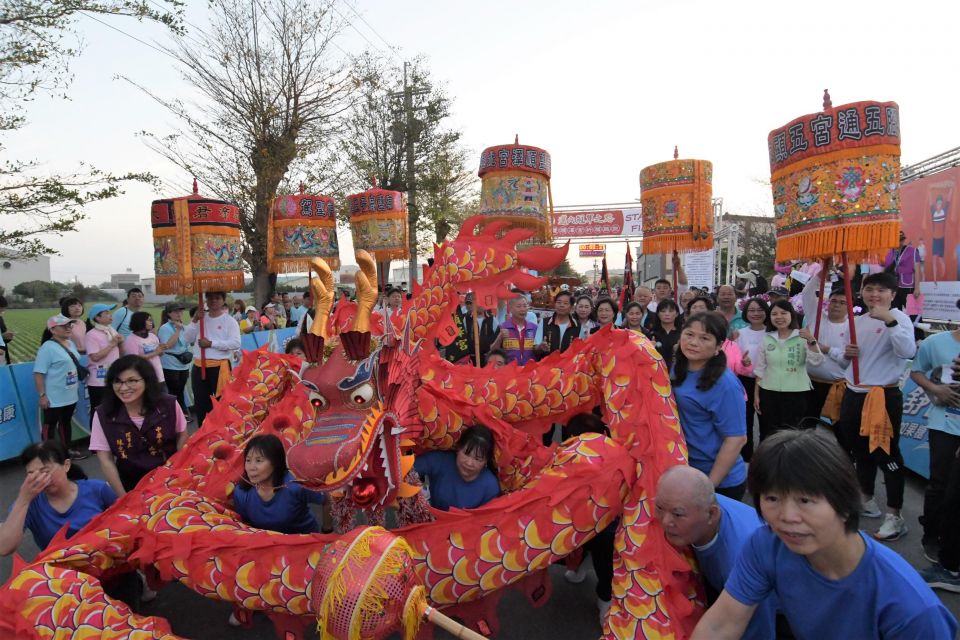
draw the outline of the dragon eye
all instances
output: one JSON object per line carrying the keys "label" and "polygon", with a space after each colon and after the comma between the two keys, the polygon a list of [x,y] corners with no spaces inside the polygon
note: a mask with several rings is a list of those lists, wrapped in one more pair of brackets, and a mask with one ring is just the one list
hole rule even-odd
{"label": "dragon eye", "polygon": [[350,401],[352,404],[362,406],[367,404],[375,397],[375,390],[372,383],[364,383],[348,391]]}
{"label": "dragon eye", "polygon": [[311,391],[309,398],[311,405],[318,411],[324,410],[329,406],[329,402],[324,396],[317,392]]}

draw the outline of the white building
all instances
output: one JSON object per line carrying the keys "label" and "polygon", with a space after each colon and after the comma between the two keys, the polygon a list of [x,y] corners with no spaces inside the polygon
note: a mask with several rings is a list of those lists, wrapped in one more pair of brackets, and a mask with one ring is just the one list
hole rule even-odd
{"label": "white building", "polygon": [[9,294],[16,285],[25,282],[40,280],[49,282],[51,278],[50,259],[47,255],[34,258],[19,257],[15,252],[0,247],[0,255],[9,257],[0,257],[0,286]]}

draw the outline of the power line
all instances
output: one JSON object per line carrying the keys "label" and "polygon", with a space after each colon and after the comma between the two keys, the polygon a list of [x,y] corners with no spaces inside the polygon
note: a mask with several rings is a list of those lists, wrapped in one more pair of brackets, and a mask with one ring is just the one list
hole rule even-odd
{"label": "power line", "polygon": [[374,33],[400,61],[404,61],[403,57],[396,52],[397,47],[394,46],[389,42],[368,22],[364,18],[347,0],[343,0],[345,4],[358,19]]}
{"label": "power line", "polygon": [[331,3],[330,6],[348,25],[370,45],[370,47],[379,52],[381,52],[381,50],[362,32],[341,12]]}
{"label": "power line", "polygon": [[80,12],[90,19],[124,35],[146,46],[175,60],[179,59],[169,52],[141,39],[129,33],[102,20],[87,12]]}

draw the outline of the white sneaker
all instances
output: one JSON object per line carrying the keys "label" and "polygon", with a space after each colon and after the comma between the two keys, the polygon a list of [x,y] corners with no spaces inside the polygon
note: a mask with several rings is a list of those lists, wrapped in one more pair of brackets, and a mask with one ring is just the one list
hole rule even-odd
{"label": "white sneaker", "polygon": [[237,627],[241,626],[241,622],[232,611],[228,619],[228,623],[230,626]]}
{"label": "white sneaker", "polygon": [[604,601],[598,598],[597,603],[599,611],[599,618],[600,626],[602,627],[605,618],[611,606],[611,601],[609,600]]}
{"label": "white sneaker", "polygon": [[576,571],[569,569],[565,571],[564,576],[569,583],[576,584],[582,583],[585,578],[587,569],[585,559],[581,562]]}
{"label": "white sneaker", "polygon": [[861,515],[868,518],[881,518],[882,513],[875,499],[873,497],[862,503]]}
{"label": "white sneaker", "polygon": [[883,541],[894,541],[904,536],[908,530],[904,522],[903,518],[890,513],[884,516],[883,523],[877,532],[873,534],[876,539]]}

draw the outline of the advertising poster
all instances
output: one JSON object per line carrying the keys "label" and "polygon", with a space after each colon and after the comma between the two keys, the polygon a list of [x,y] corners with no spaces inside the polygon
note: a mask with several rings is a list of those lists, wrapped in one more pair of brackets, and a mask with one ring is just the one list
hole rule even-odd
{"label": "advertising poster", "polygon": [[960,293],[960,185],[960,167],[954,167],[902,185],[901,199],[902,227],[909,243],[922,252],[925,257],[921,288],[924,297],[923,316],[929,319],[960,320],[960,312],[955,305]]}

